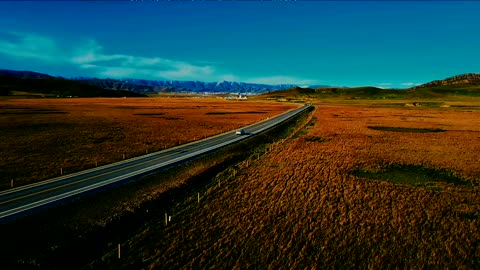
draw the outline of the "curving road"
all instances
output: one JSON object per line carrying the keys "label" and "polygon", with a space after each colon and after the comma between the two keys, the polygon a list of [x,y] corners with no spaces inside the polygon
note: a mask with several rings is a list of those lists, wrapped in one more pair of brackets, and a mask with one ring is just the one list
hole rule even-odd
{"label": "curving road", "polygon": [[79,172],[0,192],[0,221],[5,221],[18,216],[27,214],[36,209],[50,205],[61,200],[81,195],[100,188],[122,183],[181,163],[219,149],[227,145],[233,144],[265,131],[289,119],[311,107],[311,105],[306,105],[244,128],[246,135],[236,135],[235,130],[198,141],[193,142],[150,154]]}

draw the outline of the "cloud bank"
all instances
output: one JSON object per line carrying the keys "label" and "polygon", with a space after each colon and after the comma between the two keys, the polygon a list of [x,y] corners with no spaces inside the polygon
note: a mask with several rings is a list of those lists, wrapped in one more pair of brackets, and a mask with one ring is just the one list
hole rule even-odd
{"label": "cloud bank", "polygon": [[251,83],[268,84],[286,84],[305,85],[311,85],[318,84],[316,80],[313,80],[303,79],[287,76],[273,76],[269,77],[260,77],[247,79],[245,82]]}
{"label": "cloud bank", "polygon": [[[288,84],[305,85],[316,84],[315,80],[306,79],[280,75],[250,78],[240,76],[226,72],[216,67],[214,62],[202,62],[198,64],[172,59],[160,57],[146,57],[134,55],[118,54],[109,54],[95,39],[88,39],[73,48],[62,47],[60,43],[50,37],[35,34],[9,31],[1,33],[0,38],[0,54],[17,59],[28,60],[38,60],[46,65],[53,64],[64,65],[66,69],[73,68],[83,70],[96,77],[105,78],[133,78],[146,79],[169,80],[230,81],[237,81],[270,84]],[[1,38],[6,36],[10,38]]]}
{"label": "cloud bank", "polygon": [[406,83],[402,83],[401,85],[407,87],[412,87],[416,86],[421,85],[421,83],[409,82],[404,82]]}
{"label": "cloud bank", "polygon": [[50,38],[34,34],[21,33],[15,32],[7,32],[3,35],[10,38],[8,39],[0,40],[0,53],[13,57],[19,58],[40,60],[48,63],[57,62],[59,61],[58,54],[61,54],[60,50],[55,42]]}

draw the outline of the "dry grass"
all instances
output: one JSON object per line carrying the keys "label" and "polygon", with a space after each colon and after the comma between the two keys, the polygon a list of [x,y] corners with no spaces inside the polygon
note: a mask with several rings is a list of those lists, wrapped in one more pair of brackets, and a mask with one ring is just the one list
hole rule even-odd
{"label": "dry grass", "polygon": [[0,190],[9,188],[10,179],[14,179],[16,186],[58,176],[62,167],[63,173],[69,173],[122,160],[124,155],[128,158],[192,141],[235,129],[264,119],[295,107],[295,105],[275,103],[239,101],[228,101],[212,98],[110,98],[76,99],[0,99]]}
{"label": "dry grass", "polygon": [[[241,268],[289,269],[308,268],[451,268],[474,269],[480,264],[480,193],[478,187],[480,180],[480,113],[442,109],[435,110],[338,106],[317,107],[312,123],[305,133],[289,142],[277,143],[272,150],[255,161],[245,161],[235,170],[217,178],[223,182],[212,186],[202,195],[200,205],[195,197],[173,208],[172,222],[166,227],[162,220],[148,224],[135,236],[123,245],[125,252],[119,262],[114,250],[95,265],[105,267],[134,265],[138,268],[160,268],[175,269],[218,268],[222,269]],[[406,164],[448,170],[473,184],[468,186],[443,183],[432,187],[419,187],[370,180],[353,176],[351,172],[358,168],[375,170],[391,164]],[[415,133],[372,130],[367,126],[384,126],[406,128],[442,128],[445,132]]]}

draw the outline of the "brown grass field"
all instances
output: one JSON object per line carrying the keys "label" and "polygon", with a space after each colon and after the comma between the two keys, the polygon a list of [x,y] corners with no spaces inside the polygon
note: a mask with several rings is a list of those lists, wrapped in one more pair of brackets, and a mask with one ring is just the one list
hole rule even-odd
{"label": "brown grass field", "polygon": [[[382,269],[401,268],[414,269],[431,268],[476,269],[480,264],[480,111],[461,108],[411,108],[329,105],[317,105],[309,125],[294,137],[288,140],[276,143],[264,155],[245,161],[217,176],[213,183],[201,193],[200,204],[195,196],[184,202],[179,203],[171,210],[172,220],[167,226],[163,220],[148,223],[126,242],[122,243],[122,259],[118,260],[116,248],[92,264],[91,268],[110,268],[135,266],[136,269],[202,269],[206,268],[233,269],[255,268],[266,269],[310,269],[367,268]],[[422,180],[418,183],[398,183],[355,176],[357,170],[377,172],[393,166],[413,168],[405,178],[413,177],[411,173],[421,175],[430,169],[447,171],[462,181],[460,185],[441,181],[433,182]],[[385,130],[375,130],[382,126]]]}
{"label": "brown grass field", "polygon": [[9,188],[12,178],[15,186],[31,183],[60,175],[60,169],[65,174],[114,162],[140,155],[196,140],[238,128],[264,119],[296,107],[296,105],[256,101],[229,101],[213,98],[104,98],[84,99],[80,98],[68,99],[0,99],[0,190]]}

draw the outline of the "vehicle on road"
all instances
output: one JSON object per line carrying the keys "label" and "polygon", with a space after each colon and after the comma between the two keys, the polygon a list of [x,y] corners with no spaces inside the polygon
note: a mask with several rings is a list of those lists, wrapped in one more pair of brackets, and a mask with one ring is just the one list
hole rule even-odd
{"label": "vehicle on road", "polygon": [[113,188],[125,183],[139,178],[147,174],[159,171],[202,156],[232,144],[240,142],[250,137],[237,135],[252,135],[259,134],[284,122],[304,111],[310,107],[300,107],[273,117],[269,120],[256,123],[248,126],[247,130],[239,129],[234,132],[228,132],[202,140],[159,151],[142,156],[109,164],[79,172],[61,176],[39,182],[0,191],[0,224],[28,214],[35,210],[44,209],[68,198],[78,198],[99,190]]}
{"label": "vehicle on road", "polygon": [[239,135],[246,135],[247,134],[245,130],[243,129],[241,129],[235,132],[237,133],[234,134]]}

